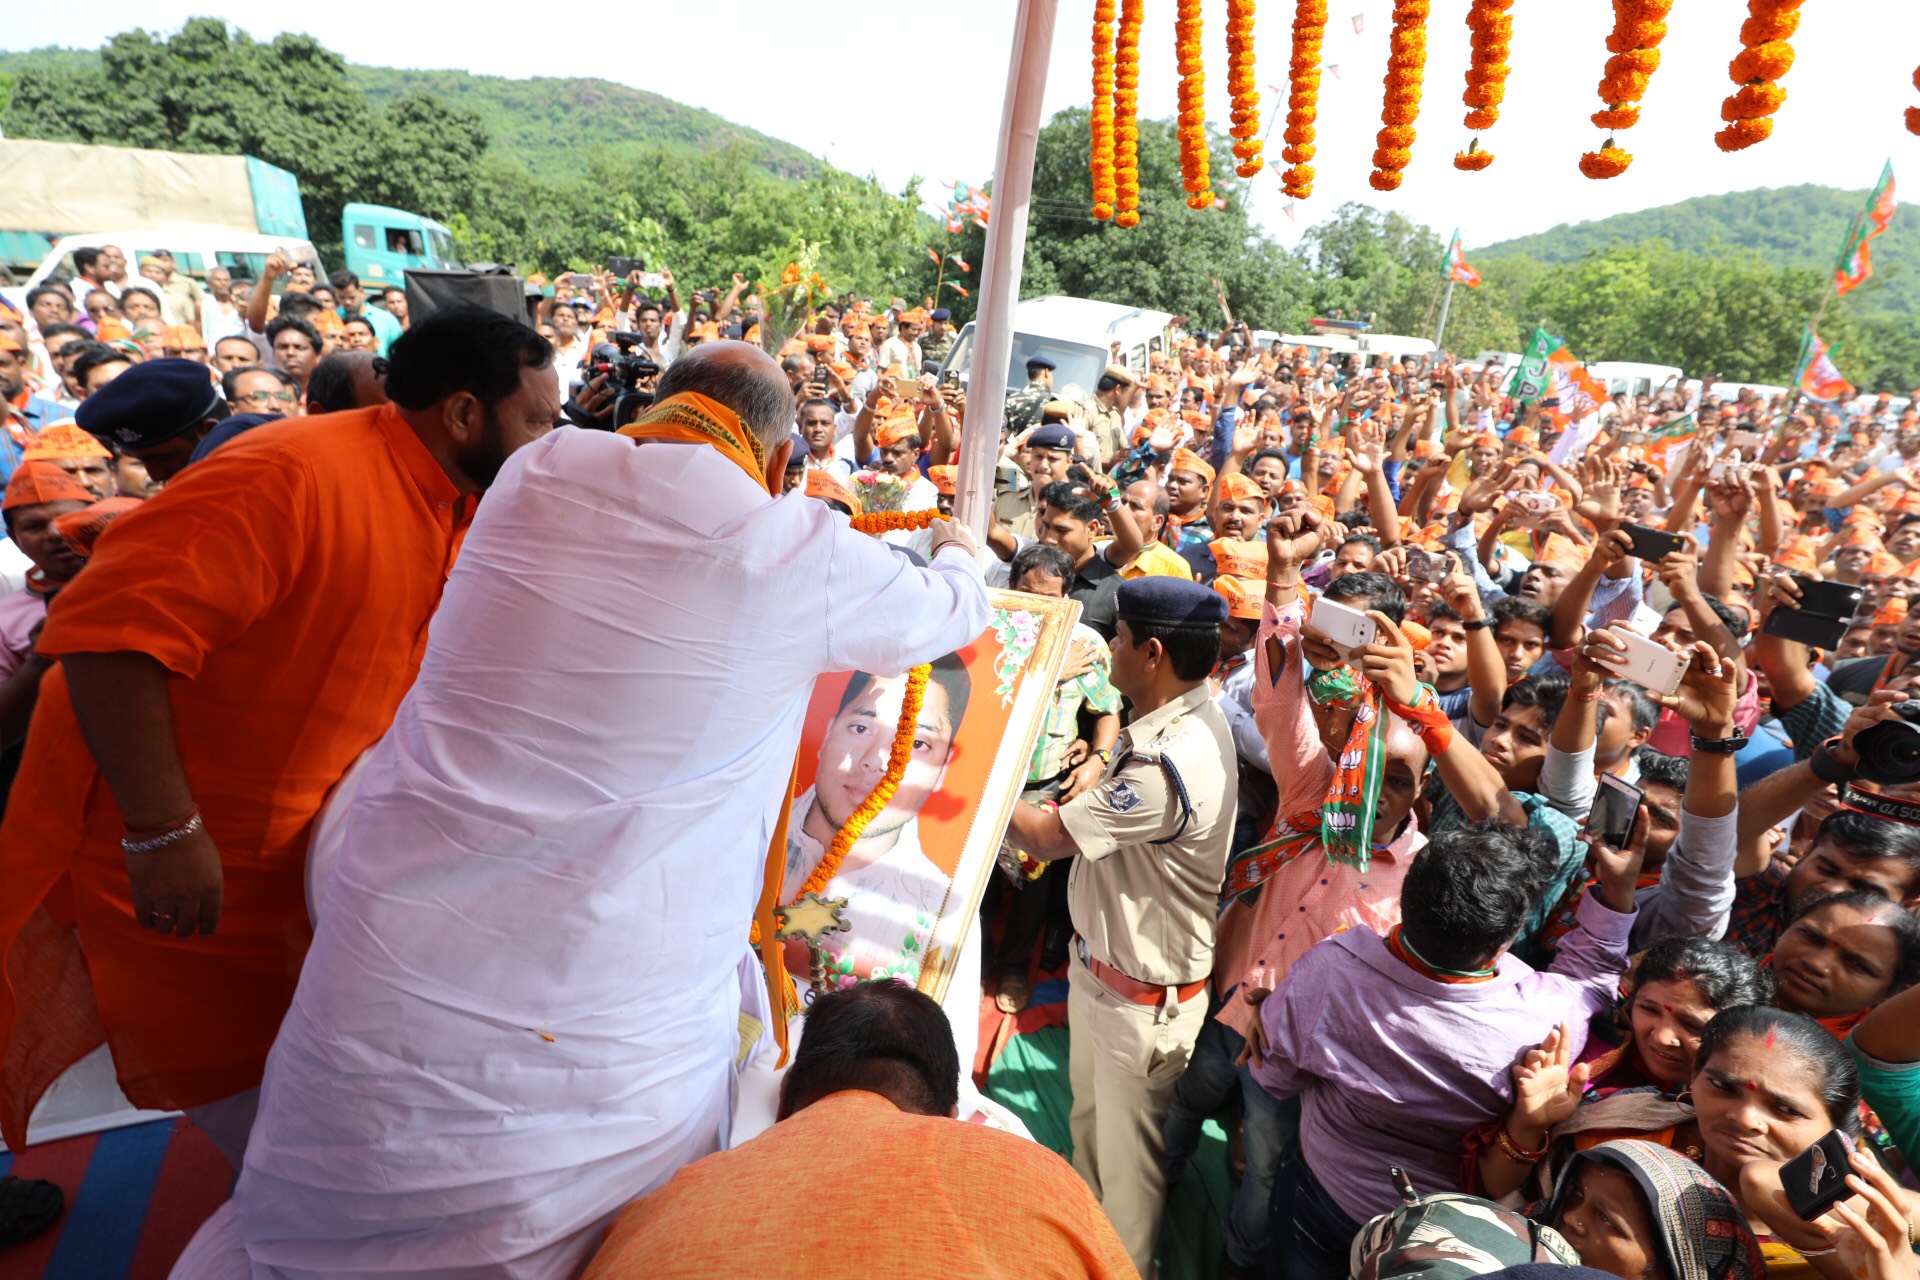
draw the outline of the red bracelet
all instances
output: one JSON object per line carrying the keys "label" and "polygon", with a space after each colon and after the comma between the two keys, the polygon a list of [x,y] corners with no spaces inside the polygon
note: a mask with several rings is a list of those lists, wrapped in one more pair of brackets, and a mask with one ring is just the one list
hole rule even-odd
{"label": "red bracelet", "polygon": [[1579,693],[1575,692],[1568,695],[1569,700],[1582,703],[1599,701],[1604,695],[1604,688],[1590,693]]}

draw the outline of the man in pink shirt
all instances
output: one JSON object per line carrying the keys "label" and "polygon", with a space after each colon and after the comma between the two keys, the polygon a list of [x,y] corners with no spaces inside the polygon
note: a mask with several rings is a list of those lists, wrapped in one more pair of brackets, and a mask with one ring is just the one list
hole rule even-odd
{"label": "man in pink shirt", "polygon": [[[1259,1011],[1241,995],[1248,988],[1273,989],[1298,959],[1323,938],[1356,925],[1384,934],[1400,921],[1400,886],[1414,855],[1427,843],[1412,814],[1431,763],[1475,816],[1496,817],[1504,787],[1497,773],[1461,734],[1420,731],[1397,715],[1386,717],[1384,769],[1366,859],[1332,858],[1320,838],[1322,812],[1335,779],[1335,746],[1324,740],[1307,687],[1314,670],[1342,667],[1338,654],[1305,623],[1299,568],[1317,555],[1328,532],[1317,511],[1276,517],[1269,525],[1267,603],[1254,647],[1253,713],[1279,785],[1278,823],[1269,840],[1231,863],[1223,893],[1229,901],[1218,922],[1213,977],[1214,1007],[1176,1092],[1165,1128],[1169,1182],[1180,1175],[1198,1142],[1202,1123],[1238,1086],[1243,1101],[1245,1173],[1223,1227],[1229,1275],[1256,1273],[1270,1235],[1269,1196],[1279,1162],[1298,1125],[1299,1101],[1273,1098],[1238,1061]],[[1375,615],[1378,642],[1353,652],[1352,665],[1365,671],[1389,703],[1416,701],[1411,648],[1396,630],[1407,608],[1404,593],[1384,575],[1356,572],[1331,583],[1327,597]]]}

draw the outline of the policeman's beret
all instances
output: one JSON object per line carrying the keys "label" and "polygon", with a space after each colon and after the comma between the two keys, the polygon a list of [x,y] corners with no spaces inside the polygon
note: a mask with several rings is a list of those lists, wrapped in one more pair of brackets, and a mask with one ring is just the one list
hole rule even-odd
{"label": "policeman's beret", "polygon": [[1122,582],[1116,593],[1117,619],[1144,625],[1200,629],[1216,627],[1228,617],[1227,601],[1217,593],[1193,581],[1161,576],[1149,576]]}
{"label": "policeman's beret", "polygon": [[935,309],[929,313],[929,319],[933,321],[942,322],[950,322],[952,317],[950,309],[944,307]]}
{"label": "policeman's beret", "polygon": [[74,416],[80,426],[96,437],[126,449],[137,449],[169,441],[187,433],[208,418],[226,417],[226,409],[219,390],[210,380],[208,366],[184,359],[164,358],[135,365],[83,400]]}
{"label": "policeman's beret", "polygon": [[1028,446],[1062,451],[1071,453],[1075,447],[1075,436],[1071,429],[1057,423],[1047,423],[1034,429],[1027,439]]}
{"label": "policeman's beret", "polygon": [[1043,355],[1036,354],[1028,359],[1025,366],[1029,372],[1035,369],[1055,370],[1057,366],[1051,359]]}

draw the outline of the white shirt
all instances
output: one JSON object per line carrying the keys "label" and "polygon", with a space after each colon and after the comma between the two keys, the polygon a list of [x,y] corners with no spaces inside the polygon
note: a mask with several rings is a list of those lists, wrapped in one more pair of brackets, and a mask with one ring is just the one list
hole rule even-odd
{"label": "white shirt", "polygon": [[530,1279],[574,1274],[617,1209],[724,1144],[746,945],[770,838],[816,676],[833,670],[893,673],[958,649],[984,631],[992,613],[974,561],[951,551],[921,570],[798,492],[775,500],[713,448],[562,428],[513,454],[480,507],[432,624],[418,680],[363,766],[343,815],[319,835],[313,857],[332,860],[300,984],[271,1054],[235,1205],[257,1273],[301,1279],[362,1273]]}
{"label": "white shirt", "polygon": [[578,332],[572,341],[564,346],[555,344],[554,365],[563,398],[571,395],[572,384],[580,379],[580,368],[590,354],[590,336],[583,330]]}

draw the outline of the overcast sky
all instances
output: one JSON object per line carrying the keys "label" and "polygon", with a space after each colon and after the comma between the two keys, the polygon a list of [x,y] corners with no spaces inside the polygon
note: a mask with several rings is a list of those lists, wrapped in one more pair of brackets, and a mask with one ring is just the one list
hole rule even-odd
{"label": "overcast sky", "polygon": [[[1577,221],[1713,193],[1808,182],[1864,189],[1889,157],[1909,183],[1920,183],[1920,138],[1904,131],[1901,110],[1920,101],[1911,79],[1920,56],[1920,5],[1910,0],[1844,0],[1805,7],[1774,137],[1744,152],[1726,156],[1712,144],[1745,0],[1688,0],[1675,6],[1640,124],[1618,138],[1637,158],[1626,175],[1600,183],[1580,176],[1577,157],[1602,139],[1586,117],[1595,109],[1612,7],[1597,0],[1523,0],[1514,7],[1513,70],[1501,119],[1483,142],[1499,159],[1478,175],[1455,171],[1450,158],[1472,135],[1460,124],[1462,73],[1468,61],[1467,0],[1442,0],[1432,8],[1426,95],[1413,162],[1398,193],[1376,193],[1367,184],[1391,12],[1389,0],[1332,0],[1324,58],[1338,69],[1323,77],[1316,193],[1288,214],[1275,165],[1255,178],[1254,216],[1284,243],[1349,199],[1402,211],[1446,234],[1458,225],[1468,248]],[[263,39],[285,29],[309,32],[354,62],[516,76],[591,75],[652,90],[778,137],[897,188],[917,174],[934,185],[991,178],[1016,0],[884,4],[813,0],[704,0],[626,10],[567,7],[529,31],[528,10],[433,14],[417,9],[398,22],[392,4],[351,0],[281,9],[206,0],[96,0],[80,8],[19,4],[0,34],[10,48],[96,47],[107,35],[137,26],[170,32],[192,14],[223,15]],[[1045,99],[1048,112],[1089,101],[1091,0],[1063,0]],[[1172,0],[1149,0],[1142,42],[1141,115],[1173,114]],[[1260,84],[1285,86],[1292,4],[1271,0],[1259,7],[1256,32]],[[1223,125],[1227,114],[1223,0],[1207,0],[1208,108]]]}

